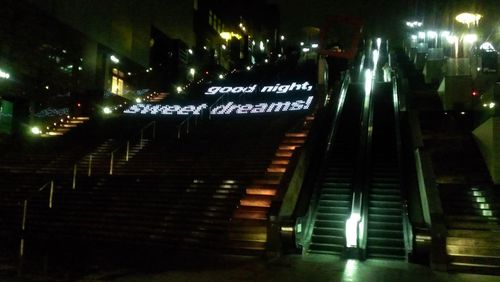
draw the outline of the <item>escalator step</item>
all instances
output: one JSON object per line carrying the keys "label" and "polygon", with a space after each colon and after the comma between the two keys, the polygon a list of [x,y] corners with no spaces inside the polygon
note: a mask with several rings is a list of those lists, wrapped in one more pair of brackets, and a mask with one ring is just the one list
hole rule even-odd
{"label": "escalator step", "polygon": [[390,238],[399,239],[397,238],[402,239],[404,235],[402,231],[403,230],[397,229],[399,230],[381,229],[370,229],[372,228],[368,229],[368,236],[371,237]]}
{"label": "escalator step", "polygon": [[392,215],[397,216],[402,214],[402,210],[397,208],[387,208],[373,207],[369,207],[369,214],[386,215]]}
{"label": "escalator step", "polygon": [[372,237],[370,236],[370,232],[368,232],[368,246],[391,247],[404,249],[404,243],[402,238],[388,238]]}
{"label": "escalator step", "polygon": [[316,227],[314,227],[312,235],[324,236],[343,237],[344,235],[344,229],[334,228]]}
{"label": "escalator step", "polygon": [[317,218],[315,222],[315,227],[322,228],[329,228],[338,229],[342,231],[343,230],[345,225],[345,221],[341,220],[326,220]]}
{"label": "escalator step", "polygon": [[312,234],[311,240],[312,244],[317,244],[315,243],[324,244],[343,245],[345,242],[345,240],[343,236],[328,236]]}
{"label": "escalator step", "polygon": [[315,253],[319,253],[336,254],[340,254],[342,253],[344,249],[344,245],[336,244],[324,244],[316,243],[312,243],[309,247],[309,251]]}
{"label": "escalator step", "polygon": [[401,215],[397,216],[379,215],[369,214],[369,228],[380,229],[389,229],[393,230],[402,229],[402,217]]}
{"label": "escalator step", "polygon": [[369,206],[371,207],[390,208],[401,208],[401,203],[399,202],[389,201],[371,200],[369,202]]}

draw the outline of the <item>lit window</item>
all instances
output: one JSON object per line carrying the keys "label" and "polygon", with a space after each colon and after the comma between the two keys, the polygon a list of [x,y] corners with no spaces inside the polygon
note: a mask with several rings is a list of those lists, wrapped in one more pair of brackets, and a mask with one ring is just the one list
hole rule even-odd
{"label": "lit window", "polygon": [[123,79],[124,73],[115,68],[113,68],[112,71],[112,81],[111,92],[118,95],[123,95],[124,84]]}

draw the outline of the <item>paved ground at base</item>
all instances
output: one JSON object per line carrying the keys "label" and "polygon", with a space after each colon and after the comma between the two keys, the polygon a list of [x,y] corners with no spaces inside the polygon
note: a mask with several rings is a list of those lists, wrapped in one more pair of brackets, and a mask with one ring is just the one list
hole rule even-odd
{"label": "paved ground at base", "polygon": [[266,262],[260,259],[240,258],[213,258],[213,260],[196,260],[192,261],[187,258],[182,258],[172,263],[164,264],[160,267],[156,266],[146,270],[142,267],[136,270],[132,268],[100,271],[93,273],[86,274],[80,277],[51,279],[39,277],[7,277],[3,280],[0,275],[0,281],[114,281],[132,282],[157,281],[171,281],[182,282],[201,281],[205,282],[242,281],[382,281],[413,281],[417,282],[448,281],[466,282],[471,281],[479,282],[500,281],[499,277],[495,276],[455,273],[434,272],[425,266],[396,261],[376,260],[359,261],[351,260],[343,260],[335,257],[324,255],[289,255],[276,259],[270,260]]}

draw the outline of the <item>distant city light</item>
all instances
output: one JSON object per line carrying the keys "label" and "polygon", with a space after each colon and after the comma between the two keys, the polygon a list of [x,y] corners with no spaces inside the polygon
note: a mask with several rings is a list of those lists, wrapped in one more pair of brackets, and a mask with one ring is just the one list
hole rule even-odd
{"label": "distant city light", "polygon": [[47,90],[51,89],[50,88],[49,85],[46,85],[45,88]]}
{"label": "distant city light", "polygon": [[448,38],[446,37],[450,36],[451,33],[448,31],[441,31],[440,33],[441,37]]}
{"label": "distant city light", "polygon": [[300,42],[300,46],[304,46],[304,42]]}
{"label": "distant city light", "polygon": [[464,42],[469,43],[473,43],[477,41],[478,39],[478,38],[477,34],[468,34],[464,35],[464,39],[463,37]]}
{"label": "distant city light", "polygon": [[427,37],[430,39],[435,39],[437,36],[437,32],[433,31],[427,31]]}
{"label": "distant city light", "polygon": [[263,41],[260,41],[259,44],[259,49],[262,51],[266,50],[265,49]]}
{"label": "distant city light", "polygon": [[496,51],[493,45],[489,42],[485,42],[480,45],[480,50],[483,50],[487,52],[494,52]]}
{"label": "distant city light", "polygon": [[421,39],[425,39],[425,35],[426,36],[425,32],[418,32],[418,38]]}
{"label": "distant city light", "polygon": [[120,61],[115,55],[111,55],[110,58],[110,59],[113,63],[117,63],[116,64],[120,62]]}
{"label": "distant city light", "polygon": [[226,50],[227,46],[226,48],[226,45],[222,44],[221,46],[223,50]]}
{"label": "distant city light", "polygon": [[193,50],[192,49],[188,49],[188,52],[189,54],[193,54]]}
{"label": "distant city light", "polygon": [[310,49],[306,47],[301,50],[306,53],[310,51]]}
{"label": "distant city light", "polygon": [[268,59],[265,59],[264,62],[267,63],[268,63]]}
{"label": "distant city light", "polygon": [[246,67],[247,70],[251,70],[251,67],[249,66]]}
{"label": "distant city light", "polygon": [[285,40],[285,36],[283,35],[281,35],[280,38],[280,40]]}
{"label": "distant city light", "polygon": [[494,108],[496,104],[494,102],[490,102],[492,103],[489,103],[489,107],[490,109]]}
{"label": "distant city light", "polygon": [[448,43],[450,44],[454,44],[458,41],[458,37],[454,35],[450,35],[446,37]]}
{"label": "distant city light", "polygon": [[104,107],[103,109],[103,113],[106,114],[111,114],[112,112],[112,110],[108,107]]}
{"label": "distant city light", "polygon": [[414,21],[408,21],[406,22],[406,26],[407,26],[411,28],[420,27],[422,26],[422,22]]}
{"label": "distant city light", "polygon": [[318,48],[319,46],[319,44],[315,43],[311,44],[311,47],[314,48]]}
{"label": "distant city light", "polygon": [[128,72],[127,75],[131,76],[133,74],[130,72]]}
{"label": "distant city light", "polygon": [[35,135],[38,135],[42,133],[40,129],[38,128],[40,127],[35,126],[31,128],[31,133]]}
{"label": "distant city light", "polygon": [[135,99],[136,104],[137,103],[141,103],[142,101],[142,99],[138,97]]}
{"label": "distant city light", "polygon": [[0,69],[0,78],[7,79],[11,78],[10,77],[10,74],[9,73],[4,71]]}
{"label": "distant city light", "polygon": [[183,89],[181,86],[177,86],[176,89],[177,93],[182,93]]}
{"label": "distant city light", "polygon": [[457,21],[463,24],[465,24],[469,27],[471,23],[472,24],[478,25],[479,21],[482,17],[482,15],[473,13],[462,13],[458,15],[455,18]]}
{"label": "distant city light", "polygon": [[223,79],[224,77],[224,75],[223,74],[219,74],[218,78],[219,76],[219,79]]}
{"label": "distant city light", "polygon": [[190,68],[189,72],[190,74],[190,75],[194,76],[196,71],[195,70],[194,68]]}
{"label": "distant city light", "polygon": [[238,40],[242,38],[243,37],[239,34],[231,32],[221,32],[220,35],[220,37],[227,41],[228,39],[229,41],[232,37],[236,37]]}

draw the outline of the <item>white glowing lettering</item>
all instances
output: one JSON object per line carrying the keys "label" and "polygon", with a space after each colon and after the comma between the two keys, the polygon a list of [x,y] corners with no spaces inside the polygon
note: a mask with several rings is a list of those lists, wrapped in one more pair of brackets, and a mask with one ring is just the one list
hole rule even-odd
{"label": "white glowing lettering", "polygon": [[309,96],[306,100],[286,101],[275,102],[254,104],[236,104],[233,102],[229,102],[225,104],[214,107],[211,111],[211,115],[229,115],[233,113],[237,115],[244,114],[271,113],[284,112],[304,110],[308,110],[310,107],[313,100],[313,96]]}
{"label": "white glowing lettering", "polygon": [[231,93],[235,94],[240,93],[271,93],[284,94],[293,91],[304,91],[308,92],[312,91],[313,86],[306,82],[302,83],[298,83],[294,82],[290,84],[283,84],[267,85],[260,87],[256,84],[248,86],[237,86],[233,87],[229,86],[214,86],[210,87],[205,91],[205,95],[211,95]]}
{"label": "white glowing lettering", "polygon": [[[244,104],[237,104],[231,101],[211,108],[210,114],[215,115],[229,115],[233,114],[238,115],[250,114],[271,113],[288,112],[295,111],[308,110],[311,106],[313,100],[313,96],[308,96],[306,100],[298,99],[300,100],[288,101],[264,102],[253,104],[248,103]],[[127,114],[156,115],[198,115],[202,114],[202,111],[208,108],[207,104],[182,106],[178,105],[137,104],[133,104],[123,112]]]}
{"label": "white glowing lettering", "polygon": [[200,115],[202,111],[208,107],[207,104],[182,106],[178,105],[162,105],[140,104],[134,104],[124,111],[124,113],[129,114],[146,114],[155,115],[159,114],[164,115],[187,115],[191,114],[196,115]]}

